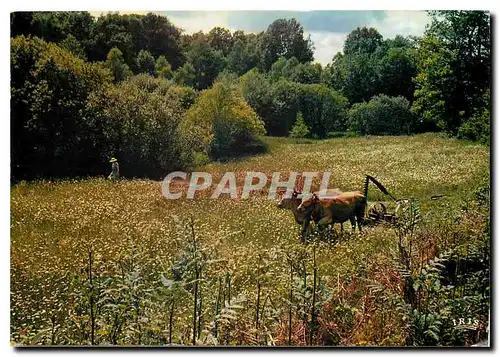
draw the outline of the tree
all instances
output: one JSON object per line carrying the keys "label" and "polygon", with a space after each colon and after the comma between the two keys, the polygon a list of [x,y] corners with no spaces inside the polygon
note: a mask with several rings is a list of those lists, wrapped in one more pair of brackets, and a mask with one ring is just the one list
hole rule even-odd
{"label": "tree", "polygon": [[196,83],[196,73],[194,68],[192,64],[188,62],[187,62],[179,69],[174,73],[173,79],[177,84],[195,88]]}
{"label": "tree", "polygon": [[182,123],[181,134],[188,137],[189,147],[200,157],[221,157],[251,151],[260,146],[259,136],[265,134],[264,124],[242,97],[238,88],[232,83],[222,79],[214,83],[213,87],[202,92],[194,104],[187,113]]}
{"label": "tree", "polygon": [[312,64],[310,63],[301,63],[294,67],[290,74],[290,80],[301,83],[306,84],[318,84],[321,82],[322,74],[322,68],[321,64],[317,63]]}
{"label": "tree", "polygon": [[69,34],[64,40],[60,42],[60,46],[65,49],[67,50],[77,57],[81,59],[86,60],[86,54],[85,50],[82,45],[82,43],[77,40],[73,35]]}
{"label": "tree", "polygon": [[320,84],[303,84],[298,86],[299,90],[299,110],[303,115],[305,123],[309,127],[311,135],[316,137],[323,138],[327,136],[329,132],[337,132],[346,130],[348,100],[343,95]]}
{"label": "tree", "polygon": [[301,63],[309,62],[313,60],[313,52],[314,48],[310,37],[304,40],[303,26],[295,19],[277,19],[268,28],[264,35],[262,43],[263,49],[263,60],[266,71],[270,69],[273,63],[281,57],[289,58],[294,57]]}
{"label": "tree", "polygon": [[258,66],[260,61],[261,53],[259,39],[255,36],[244,40],[240,39],[236,40],[231,50],[231,51],[227,57],[228,69],[238,74],[239,75],[243,75],[251,69]]}
{"label": "tree", "polygon": [[241,40],[237,40],[233,46],[227,58],[228,65],[228,69],[239,75],[242,75],[247,72],[248,66],[246,62],[244,50],[245,50],[245,44]]}
{"label": "tree", "polygon": [[165,56],[161,55],[163,56],[159,56],[156,62],[155,67],[155,72],[157,77],[168,79],[172,79],[173,75],[172,69]]}
{"label": "tree", "polygon": [[23,35],[27,36],[35,32],[33,22],[33,18],[34,12],[26,11],[18,11],[10,13],[10,28],[11,32],[10,36],[13,38],[18,36]]}
{"label": "tree", "polygon": [[347,97],[350,103],[356,103],[369,100],[373,96],[380,93],[381,88],[379,80],[378,66],[378,62],[375,56],[364,53],[358,53],[351,55],[346,55],[338,53],[334,58],[331,64],[325,69],[325,81],[330,88],[340,91]]}
{"label": "tree", "polygon": [[417,74],[417,50],[411,47],[393,47],[389,43],[389,47],[379,63],[379,76],[380,90],[381,92],[390,96],[404,96],[412,103],[415,86],[413,79]]}
{"label": "tree", "polygon": [[192,73],[194,74],[194,88],[200,90],[208,88],[213,83],[215,79],[224,67],[224,59],[220,51],[215,50],[211,48],[207,41],[202,40],[200,41],[195,41],[186,55],[187,60],[191,65],[194,70]]}
{"label": "tree", "polygon": [[491,68],[490,47],[490,17],[488,13],[483,11],[439,11],[431,13],[433,19],[423,38],[419,41],[418,74],[415,79],[416,87],[413,109],[423,120],[424,128],[438,127],[454,135],[458,133],[460,127],[473,118],[477,118],[489,104],[484,101],[485,94],[490,88],[490,74]]}
{"label": "tree", "polygon": [[98,120],[96,115],[88,106],[89,97],[94,93],[100,93],[111,85],[111,74],[99,64],[88,63],[76,57],[70,52],[54,44],[46,42],[36,37],[30,38],[20,36],[11,40],[11,172],[13,179],[26,179],[48,177],[63,177],[101,173],[104,168],[101,163],[105,163],[103,153],[108,142],[105,134],[108,123]]}
{"label": "tree", "polygon": [[260,73],[255,67],[240,78],[240,87],[242,95],[247,102],[263,121],[267,123],[272,111],[271,84],[264,74]]}
{"label": "tree", "polygon": [[306,124],[305,123],[302,114],[299,112],[297,115],[297,119],[291,131],[290,132],[289,137],[294,138],[304,138],[308,136],[310,131]]}
{"label": "tree", "polygon": [[155,73],[155,61],[153,56],[148,51],[142,50],[141,50],[138,55],[136,60],[136,64],[138,71],[138,73],[146,73],[152,75],[156,74]]}
{"label": "tree", "polygon": [[104,65],[111,71],[114,77],[115,82],[119,82],[123,80],[132,75],[132,73],[127,65],[124,60],[122,52],[117,48],[112,48],[109,53],[107,57],[106,61]]}
{"label": "tree", "polygon": [[266,129],[270,135],[277,136],[287,136],[290,130],[295,122],[299,108],[299,89],[298,84],[284,79],[283,78],[271,84],[269,94],[271,101],[271,108],[270,113],[267,117],[263,118],[266,125]]}
{"label": "tree", "polygon": [[349,34],[344,42],[343,51],[345,55],[358,54],[373,54],[376,50],[382,43],[383,36],[374,28],[358,27]]}
{"label": "tree", "polygon": [[145,44],[141,49],[147,50],[156,58],[163,54],[175,70],[183,64],[184,60],[181,50],[180,40],[181,30],[171,23],[166,16],[149,13],[141,18],[140,17],[142,26],[142,37]]}
{"label": "tree", "polygon": [[117,13],[108,13],[107,15],[98,17],[93,27],[91,48],[89,56],[89,60],[94,61],[101,61],[105,60],[111,49],[115,48],[119,49],[122,54],[123,59],[128,66],[133,66],[137,53],[135,44],[138,40],[137,35],[130,31],[129,26],[133,17],[128,15],[122,16]]}
{"label": "tree", "polygon": [[109,13],[104,16],[98,17],[93,27],[91,53],[88,58],[94,61],[100,61],[104,59],[111,48],[116,47],[123,53],[124,60],[130,67],[134,67],[137,55],[142,50],[150,52],[156,58],[164,54],[174,70],[181,66],[184,62],[181,46],[181,30],[171,24],[167,17],[150,13],[146,15],[139,15],[135,14],[125,15],[120,15],[117,13]]}
{"label": "tree", "polygon": [[207,38],[208,42],[212,48],[216,50],[221,52],[223,56],[227,56],[230,52],[233,46],[233,40],[230,30],[220,27],[215,27],[208,33]]}

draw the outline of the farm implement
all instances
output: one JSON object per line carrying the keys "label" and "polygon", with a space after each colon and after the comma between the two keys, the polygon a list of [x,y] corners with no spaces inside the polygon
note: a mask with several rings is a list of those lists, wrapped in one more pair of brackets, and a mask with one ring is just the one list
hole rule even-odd
{"label": "farm implement", "polygon": [[375,225],[383,223],[395,224],[399,216],[398,215],[403,208],[411,204],[410,200],[406,198],[395,198],[380,182],[370,175],[366,175],[364,187],[364,196],[366,200],[367,198],[369,185],[370,181],[385,195],[392,199],[388,201],[367,202],[367,209],[364,223],[367,225]]}

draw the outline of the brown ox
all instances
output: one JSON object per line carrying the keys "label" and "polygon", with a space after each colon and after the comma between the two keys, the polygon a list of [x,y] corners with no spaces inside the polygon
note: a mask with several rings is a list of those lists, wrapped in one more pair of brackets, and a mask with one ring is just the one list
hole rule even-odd
{"label": "brown ox", "polygon": [[[290,198],[283,197],[278,204],[278,208],[283,209],[288,209],[293,213],[296,223],[302,226],[301,233],[302,240],[305,240],[306,233],[311,219],[317,224],[322,218],[322,212],[319,208],[306,212],[299,212],[298,208],[302,202],[302,198],[297,198],[301,193],[295,190],[294,190]],[[342,193],[339,189],[329,189],[325,191],[327,195],[334,196],[338,195]],[[338,222],[342,224],[341,225],[341,231],[343,222]]]}
{"label": "brown ox", "polygon": [[315,215],[321,217],[317,222],[319,227],[323,228],[332,223],[342,223],[349,219],[354,232],[357,223],[360,232],[366,208],[366,201],[365,196],[358,191],[341,193],[337,195],[328,194],[330,193],[323,191],[319,193],[315,193],[310,197],[303,198],[300,205],[296,208],[299,215],[310,215],[316,212]]}

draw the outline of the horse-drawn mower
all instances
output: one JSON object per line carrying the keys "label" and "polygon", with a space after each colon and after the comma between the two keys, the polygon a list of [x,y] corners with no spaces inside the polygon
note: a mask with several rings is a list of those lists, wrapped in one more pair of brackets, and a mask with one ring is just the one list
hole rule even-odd
{"label": "horse-drawn mower", "polygon": [[390,201],[367,202],[367,207],[364,225],[375,225],[383,223],[395,224],[398,218],[398,215],[403,208],[411,204],[411,200],[404,198],[396,198],[388,192],[388,191],[380,182],[370,175],[366,175],[363,194],[366,200],[368,193],[368,189],[370,181],[377,186],[380,191],[391,199]]}

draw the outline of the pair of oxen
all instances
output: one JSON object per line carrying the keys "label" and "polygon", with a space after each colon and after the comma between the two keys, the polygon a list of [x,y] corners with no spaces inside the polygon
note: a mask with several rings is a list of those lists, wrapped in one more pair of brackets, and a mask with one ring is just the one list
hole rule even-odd
{"label": "pair of oxen", "polygon": [[350,220],[353,232],[356,227],[356,222],[360,232],[363,221],[367,204],[365,196],[360,191],[348,192],[343,192],[338,189],[327,189],[307,195],[303,195],[295,189],[289,198],[285,196],[278,202],[278,208],[284,209],[288,209],[293,213],[295,220],[301,227],[301,237],[303,242],[305,240],[309,226],[310,221],[313,220],[321,231],[331,224],[340,223],[342,231],[343,222]]}

